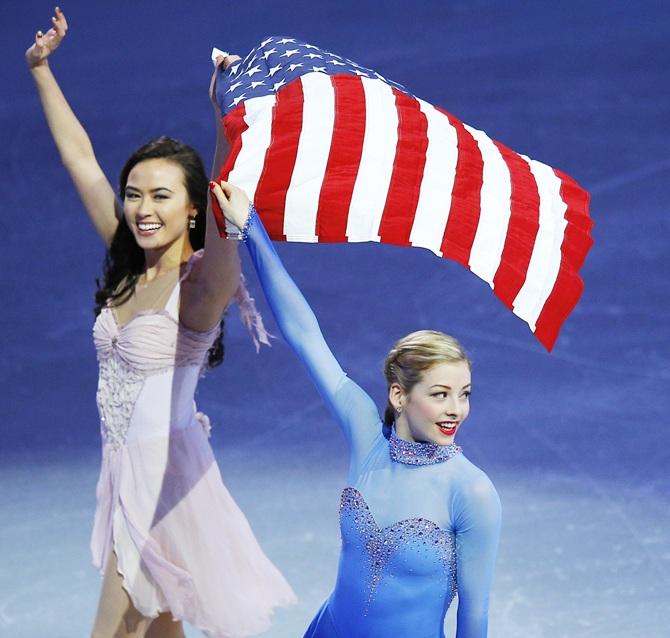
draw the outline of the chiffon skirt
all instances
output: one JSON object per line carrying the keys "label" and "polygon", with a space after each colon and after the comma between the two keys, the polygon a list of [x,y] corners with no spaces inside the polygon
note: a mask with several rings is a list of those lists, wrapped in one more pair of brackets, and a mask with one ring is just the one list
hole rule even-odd
{"label": "chiffon skirt", "polygon": [[97,491],[97,504],[91,546],[95,566],[103,572],[112,551],[116,554],[119,572],[123,578],[123,585],[137,610],[148,618],[169,610],[175,619],[187,621],[210,638],[230,638],[256,635],[270,628],[273,607],[294,604],[295,597],[289,585],[261,550],[247,521],[225,487],[205,433],[195,420],[189,427],[172,431],[170,435],[128,441],[121,447],[103,446],[102,465]]}

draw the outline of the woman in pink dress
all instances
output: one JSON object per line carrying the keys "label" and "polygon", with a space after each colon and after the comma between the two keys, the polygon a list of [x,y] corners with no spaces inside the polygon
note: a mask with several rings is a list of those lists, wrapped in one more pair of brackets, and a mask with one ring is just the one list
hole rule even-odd
{"label": "woman in pink dress", "polygon": [[[241,294],[239,261],[235,242],[221,241],[213,223],[206,225],[208,180],[199,157],[190,147],[169,138],[155,139],[134,152],[120,174],[120,202],[98,164],[89,138],[66,101],[47,62],[65,35],[68,23],[57,7],[49,32],[38,32],[26,55],[53,138],[87,212],[108,250],[104,275],[96,295],[94,337],[100,368],[97,397],[102,437],[102,465],[97,490],[97,505],[91,544],[94,563],[105,577],[92,635],[96,637],[183,637],[182,619],[211,637],[253,636],[268,629],[273,607],[291,604],[295,599],[290,587],[260,549],[245,518],[225,488],[208,441],[208,419],[196,410],[193,396],[201,370],[222,361],[221,318],[230,301]],[[217,170],[226,148],[220,135],[213,168]]]}

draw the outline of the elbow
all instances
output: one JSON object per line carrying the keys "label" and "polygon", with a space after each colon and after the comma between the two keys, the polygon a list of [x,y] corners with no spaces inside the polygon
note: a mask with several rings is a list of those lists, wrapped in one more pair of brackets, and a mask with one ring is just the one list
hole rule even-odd
{"label": "elbow", "polygon": [[[309,350],[308,344],[312,343],[320,337],[320,329],[316,320],[311,321],[307,318],[292,316],[287,316],[278,314],[273,307],[273,313],[277,321],[277,325],[283,338],[296,352],[305,353]],[[300,358],[304,358],[307,354],[303,354]]]}

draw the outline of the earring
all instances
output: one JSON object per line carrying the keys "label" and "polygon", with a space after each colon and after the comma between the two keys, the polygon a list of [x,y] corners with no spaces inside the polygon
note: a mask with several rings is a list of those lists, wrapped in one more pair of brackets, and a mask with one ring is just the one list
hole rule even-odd
{"label": "earring", "polygon": [[190,229],[194,229],[196,226],[196,221],[195,217],[191,217],[189,220],[189,227]]}
{"label": "earring", "polygon": [[402,412],[402,407],[400,406],[396,408],[396,411],[399,416]]}

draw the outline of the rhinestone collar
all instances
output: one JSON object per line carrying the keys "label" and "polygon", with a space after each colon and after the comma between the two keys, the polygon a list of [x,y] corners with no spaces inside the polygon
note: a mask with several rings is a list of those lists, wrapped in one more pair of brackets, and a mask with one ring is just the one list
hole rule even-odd
{"label": "rhinestone collar", "polygon": [[407,441],[398,437],[394,428],[392,427],[389,438],[389,450],[391,459],[396,462],[411,465],[430,465],[447,461],[454,456],[462,451],[461,447],[455,444],[451,444],[444,446],[433,443]]}

